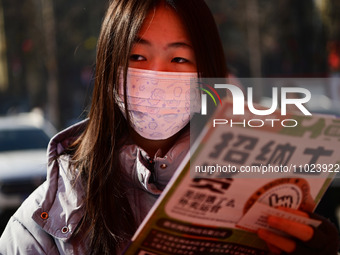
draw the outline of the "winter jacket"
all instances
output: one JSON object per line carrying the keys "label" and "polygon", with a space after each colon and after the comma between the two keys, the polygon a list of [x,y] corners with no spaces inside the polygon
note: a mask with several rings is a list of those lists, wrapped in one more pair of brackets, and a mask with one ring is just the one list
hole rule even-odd
{"label": "winter jacket", "polygon": [[[88,247],[89,240],[81,234],[75,236],[74,232],[82,219],[84,212],[83,206],[84,188],[80,182],[75,180],[69,170],[70,156],[66,152],[66,148],[75,141],[86,126],[86,120],[63,131],[52,138],[48,148],[48,159],[47,180],[30,195],[8,222],[7,226],[0,239],[0,254],[12,255],[17,254],[47,254],[51,255],[60,254],[90,254]],[[124,164],[128,180],[132,184],[128,190],[128,198],[137,223],[141,223],[144,218],[166,185],[189,148],[189,133],[184,133],[164,157],[159,157],[157,152],[154,158],[153,182],[149,183],[151,173],[147,166],[148,157],[145,151],[133,143],[128,143],[121,149],[120,158]]]}

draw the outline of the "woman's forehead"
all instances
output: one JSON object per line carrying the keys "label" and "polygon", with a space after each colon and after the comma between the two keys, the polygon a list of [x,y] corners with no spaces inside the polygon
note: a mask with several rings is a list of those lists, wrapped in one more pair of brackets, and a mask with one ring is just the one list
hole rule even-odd
{"label": "woman's forehead", "polygon": [[180,41],[185,41],[190,44],[189,36],[179,16],[171,7],[162,4],[149,11],[149,12],[138,34],[138,38],[151,42],[155,40],[166,43],[170,43]]}

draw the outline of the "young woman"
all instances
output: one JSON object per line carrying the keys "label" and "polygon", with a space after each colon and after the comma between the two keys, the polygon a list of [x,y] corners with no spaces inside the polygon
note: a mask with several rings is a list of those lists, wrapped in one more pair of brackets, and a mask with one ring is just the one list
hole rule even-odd
{"label": "young woman", "polygon": [[[49,160],[47,181],[29,197],[11,219],[0,241],[0,254],[120,254],[133,234],[164,188],[189,148],[189,134],[188,125],[190,118],[185,106],[189,102],[184,93],[191,77],[225,77],[227,73],[223,51],[213,17],[203,0],[113,0],[109,7],[103,23],[98,43],[96,64],[95,85],[89,119],[67,129],[53,138],[49,146]],[[285,250],[289,252],[299,251],[300,243],[295,240],[310,241],[319,231],[305,225],[291,222],[289,226],[297,227],[291,238],[283,238],[269,232],[262,231],[258,234],[269,241],[272,251]],[[168,113],[174,106],[169,107],[167,98],[172,97],[166,85],[169,80],[175,80],[181,93],[177,94],[176,114],[172,113],[170,122]],[[283,227],[272,218],[273,226],[279,229]],[[337,250],[334,244],[329,251]]]}

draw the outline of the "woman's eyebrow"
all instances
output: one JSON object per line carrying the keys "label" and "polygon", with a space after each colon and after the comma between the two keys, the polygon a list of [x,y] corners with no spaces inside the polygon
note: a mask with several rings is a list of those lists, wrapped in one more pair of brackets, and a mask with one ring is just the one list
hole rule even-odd
{"label": "woman's eyebrow", "polygon": [[178,41],[180,42],[175,42],[168,44],[168,47],[179,48],[179,47],[192,48],[192,47],[189,43],[182,41],[184,42]]}
{"label": "woman's eyebrow", "polygon": [[148,45],[152,45],[150,44],[152,43],[147,40],[143,39],[139,37],[136,37],[134,41],[134,43],[143,44]]}
{"label": "woman's eyebrow", "polygon": [[[172,42],[166,45],[168,46],[166,47],[177,48],[183,47],[188,48],[192,48],[191,44],[185,41],[179,41],[177,42]],[[147,45],[149,46],[153,44],[149,41],[139,37],[136,37],[134,41],[134,43],[146,45]]]}

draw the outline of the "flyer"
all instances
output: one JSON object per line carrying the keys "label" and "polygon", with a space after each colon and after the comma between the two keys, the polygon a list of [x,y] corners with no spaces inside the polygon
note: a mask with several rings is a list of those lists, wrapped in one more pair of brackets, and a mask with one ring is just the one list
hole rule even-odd
{"label": "flyer", "polygon": [[[235,124],[233,128],[226,128],[222,119],[232,107],[230,102],[224,102],[224,106],[212,118],[216,125],[208,125],[197,140],[191,151],[179,167],[172,179],[138,230],[125,254],[189,254],[193,255],[200,254],[240,254],[244,255],[269,253],[264,241],[258,238],[256,233],[259,228],[270,228],[265,221],[270,214],[290,219],[317,227],[320,223],[319,221],[297,216],[275,208],[282,206],[307,211],[313,211],[335,175],[340,171],[339,145],[340,121],[334,117],[317,115],[312,116],[290,115],[285,119],[298,122],[298,126],[293,129],[283,126],[274,129],[264,125],[256,129],[252,129]],[[280,116],[276,116],[277,122],[281,121]]]}

